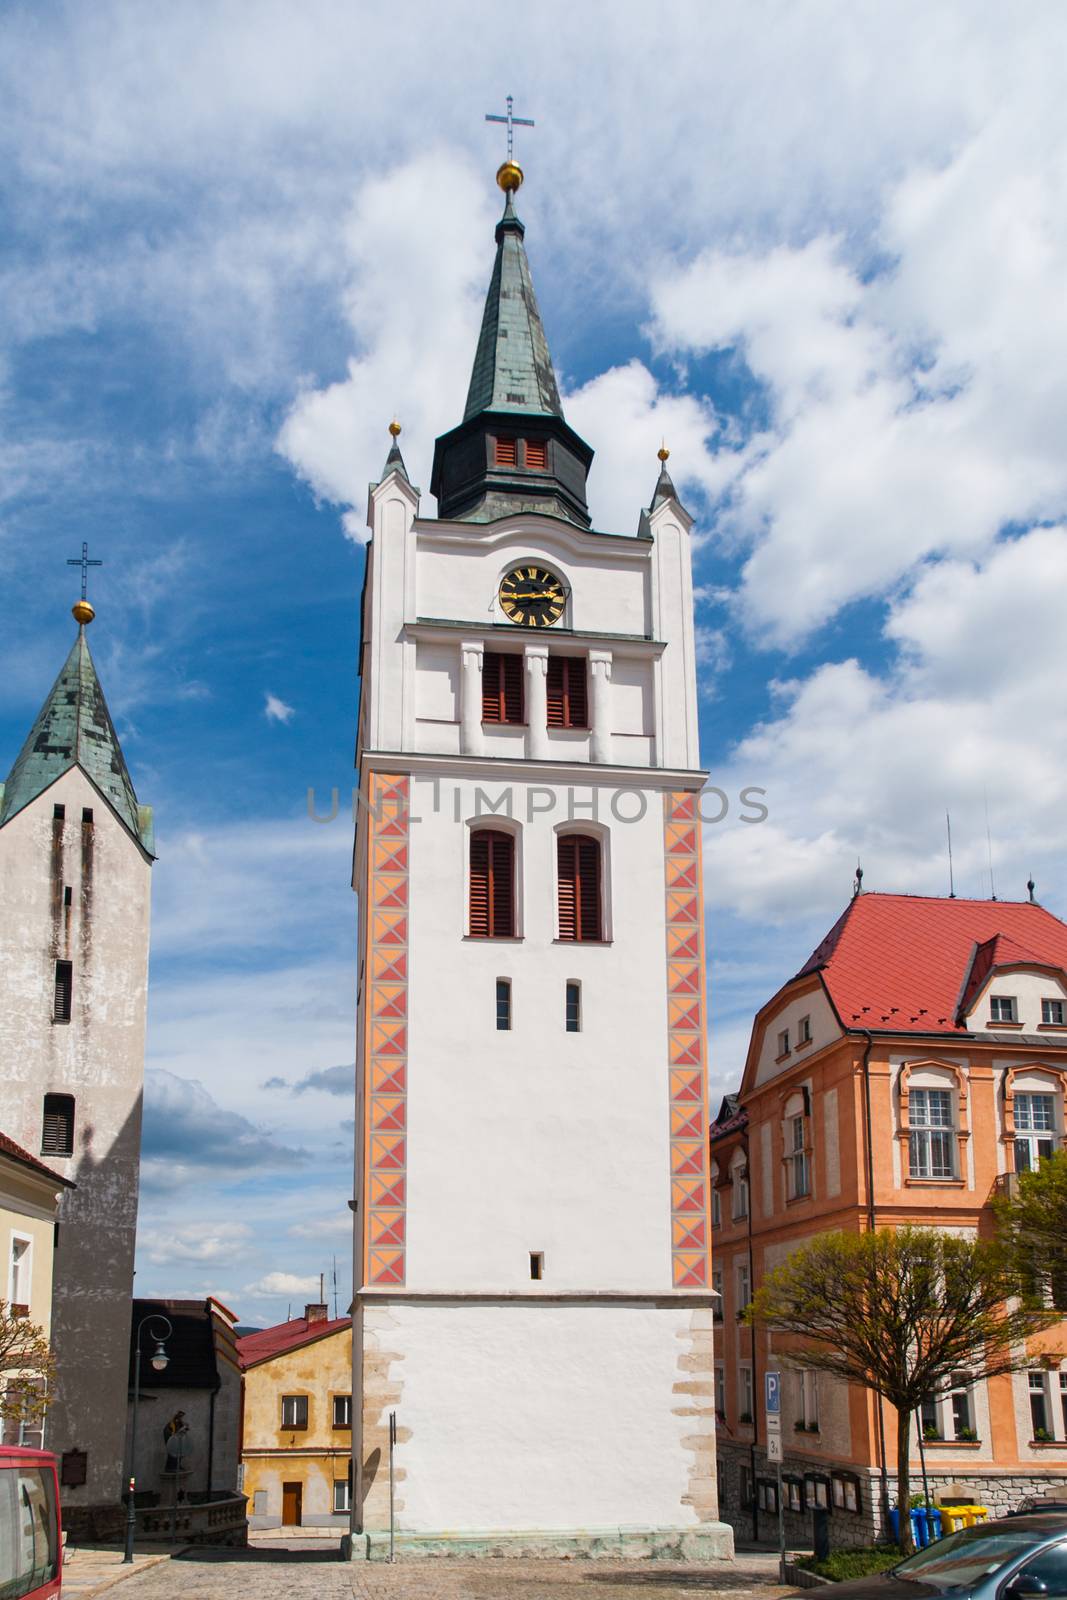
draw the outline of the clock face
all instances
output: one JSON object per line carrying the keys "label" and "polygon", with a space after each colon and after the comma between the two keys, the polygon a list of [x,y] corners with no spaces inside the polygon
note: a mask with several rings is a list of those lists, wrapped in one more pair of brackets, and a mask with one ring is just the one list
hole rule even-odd
{"label": "clock face", "polygon": [[515,568],[503,578],[499,593],[501,607],[506,617],[515,624],[533,627],[547,627],[559,621],[565,609],[566,592],[560,580],[548,570],[532,564]]}

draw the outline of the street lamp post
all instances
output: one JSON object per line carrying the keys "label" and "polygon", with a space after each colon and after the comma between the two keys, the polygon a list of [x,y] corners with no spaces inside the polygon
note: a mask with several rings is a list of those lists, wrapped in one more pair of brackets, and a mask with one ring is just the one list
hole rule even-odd
{"label": "street lamp post", "polygon": [[155,1322],[165,1324],[165,1333],[155,1336],[155,1349],[150,1358],[153,1369],[158,1372],[164,1371],[170,1361],[164,1343],[173,1333],[172,1323],[162,1314],[150,1314],[138,1325],[135,1346],[134,1377],[134,1390],[130,1455],[130,1474],[129,1478],[125,1550],[123,1560],[124,1564],[132,1563],[135,1531],[135,1492],[136,1454],[141,1368],[141,1335],[147,1324]]}

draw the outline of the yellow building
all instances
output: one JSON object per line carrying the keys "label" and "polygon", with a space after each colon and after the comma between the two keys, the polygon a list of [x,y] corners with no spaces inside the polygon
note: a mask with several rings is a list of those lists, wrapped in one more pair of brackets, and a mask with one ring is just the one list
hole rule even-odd
{"label": "yellow building", "polygon": [[[62,1189],[74,1187],[4,1134],[0,1132],[0,1244],[5,1252],[4,1280],[0,1284],[0,1297],[16,1315],[24,1316],[50,1336],[57,1207]],[[3,1428],[2,1443],[43,1447],[45,1429],[39,1422],[31,1424],[9,1421]]]}
{"label": "yellow building", "polygon": [[241,1437],[242,1486],[249,1503],[250,1527],[310,1526],[348,1529],[351,1488],[351,1407],[352,1335],[350,1317],[329,1320],[325,1304],[306,1305],[304,1316],[241,1337],[238,1349],[244,1376]]}

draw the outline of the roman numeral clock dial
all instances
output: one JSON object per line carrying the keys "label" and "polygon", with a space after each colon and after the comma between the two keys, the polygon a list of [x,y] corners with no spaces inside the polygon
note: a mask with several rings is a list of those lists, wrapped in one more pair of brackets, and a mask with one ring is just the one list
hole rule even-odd
{"label": "roman numeral clock dial", "polygon": [[511,623],[532,627],[546,627],[558,622],[564,612],[567,592],[559,578],[547,570],[535,565],[516,567],[504,577],[500,585],[499,596],[502,611]]}

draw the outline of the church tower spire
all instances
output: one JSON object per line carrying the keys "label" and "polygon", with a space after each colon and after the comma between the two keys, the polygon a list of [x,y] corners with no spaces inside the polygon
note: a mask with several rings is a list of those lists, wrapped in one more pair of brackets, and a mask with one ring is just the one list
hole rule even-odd
{"label": "church tower spire", "polygon": [[594,452],[566,423],[525,248],[525,227],[514,209],[514,196],[523,179],[520,167],[509,159],[496,176],[506,195],[505,209],[495,231],[496,251],[462,424],[436,441],[431,490],[437,497],[441,519],[488,522],[517,511],[532,511],[563,518],[584,528],[590,525],[585,484]]}

